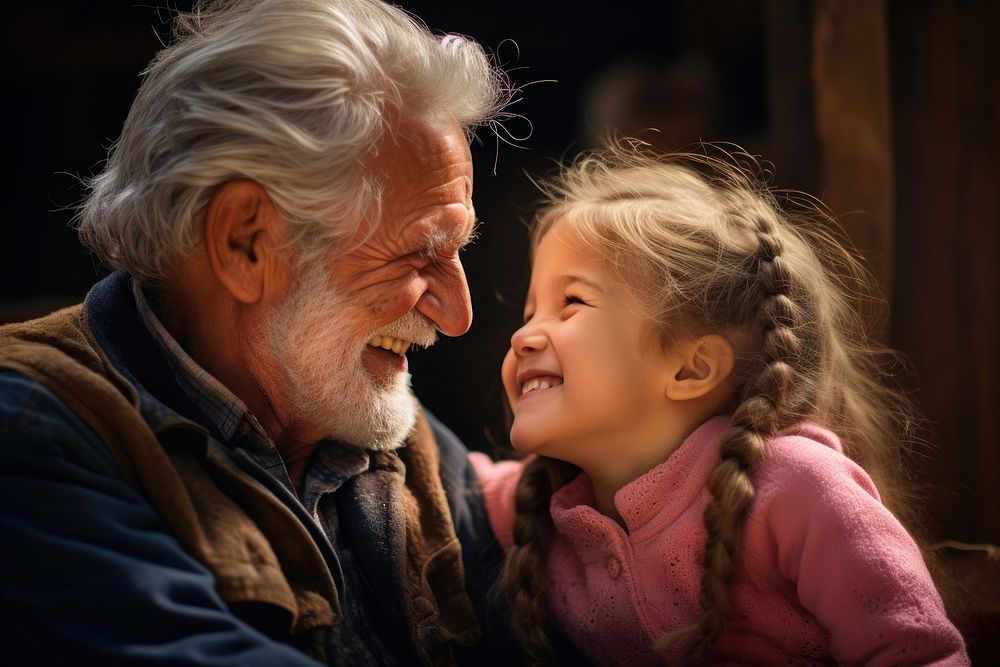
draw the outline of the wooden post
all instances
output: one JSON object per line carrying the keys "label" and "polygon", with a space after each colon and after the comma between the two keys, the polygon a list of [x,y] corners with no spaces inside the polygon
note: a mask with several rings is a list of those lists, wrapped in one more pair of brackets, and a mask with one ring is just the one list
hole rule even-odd
{"label": "wooden post", "polygon": [[[820,196],[838,218],[850,238],[865,257],[886,298],[892,293],[893,259],[893,180],[891,110],[887,48],[887,32],[884,0],[816,0],[814,5],[812,70],[819,151]],[[872,322],[873,333],[883,341],[887,339],[888,323],[886,319]]]}

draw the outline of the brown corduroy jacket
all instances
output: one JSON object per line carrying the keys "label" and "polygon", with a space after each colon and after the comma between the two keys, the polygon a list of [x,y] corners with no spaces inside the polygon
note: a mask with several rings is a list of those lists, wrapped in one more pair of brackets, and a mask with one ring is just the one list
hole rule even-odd
{"label": "brown corduroy jacket", "polygon": [[[246,473],[206,430],[181,416],[150,426],[139,411],[140,394],[109,358],[96,339],[82,305],[64,309],[39,320],[0,327],[0,369],[13,370],[44,386],[61,400],[105,442],[121,466],[122,475],[147,498],[184,548],[213,573],[218,593],[235,612],[264,605],[279,612],[265,615],[270,625],[280,618],[290,642],[323,661],[330,628],[340,622],[341,612],[335,577],[309,530],[282,501]],[[374,455],[381,467],[395,474],[378,478],[390,485],[404,524],[400,577],[414,650],[423,664],[447,664],[453,661],[451,643],[466,645],[476,642],[480,633],[471,601],[466,593],[461,550],[439,474],[439,453],[429,423],[422,416],[414,433],[398,452]]]}

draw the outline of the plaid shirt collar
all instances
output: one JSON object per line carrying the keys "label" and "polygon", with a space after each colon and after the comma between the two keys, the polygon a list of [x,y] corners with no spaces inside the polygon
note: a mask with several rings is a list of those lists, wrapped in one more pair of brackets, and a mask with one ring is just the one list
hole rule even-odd
{"label": "plaid shirt collar", "polygon": [[[140,318],[164,354],[176,381],[212,423],[225,445],[243,447],[254,460],[295,494],[296,492],[276,447],[259,422],[240,399],[187,354],[159,320],[138,284],[132,280],[133,291]],[[344,482],[369,470],[370,458],[368,451],[330,440],[325,440],[317,445],[318,453],[307,470],[299,498],[318,522],[321,514],[327,515],[324,522],[332,540],[336,524],[336,509],[320,512],[319,501],[321,497],[339,489]]]}
{"label": "plaid shirt collar", "polygon": [[230,442],[237,433],[243,436],[256,435],[258,440],[271,443],[270,439],[258,421],[248,409],[245,404],[218,380],[191,358],[167,330],[152,309],[139,284],[133,279],[132,286],[138,311],[142,321],[163,353],[179,385],[201,409],[221,436],[224,443]]}

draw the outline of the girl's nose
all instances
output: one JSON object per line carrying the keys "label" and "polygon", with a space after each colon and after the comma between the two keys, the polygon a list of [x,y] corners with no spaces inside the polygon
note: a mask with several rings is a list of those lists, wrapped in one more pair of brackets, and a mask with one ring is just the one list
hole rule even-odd
{"label": "girl's nose", "polygon": [[544,349],[547,344],[547,339],[540,327],[529,322],[524,325],[515,331],[511,338],[511,348],[516,355],[521,356]]}

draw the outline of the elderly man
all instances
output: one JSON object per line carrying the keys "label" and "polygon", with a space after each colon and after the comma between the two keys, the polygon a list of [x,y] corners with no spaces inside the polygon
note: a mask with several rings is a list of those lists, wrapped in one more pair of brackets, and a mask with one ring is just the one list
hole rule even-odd
{"label": "elderly man", "polygon": [[375,0],[226,0],[178,19],[178,38],[152,62],[106,167],[93,181],[79,217],[80,238],[116,271],[96,285],[82,305],[0,330],[0,413],[3,642],[0,661],[6,664],[180,665],[440,664],[495,649],[498,622],[488,595],[500,556],[483,515],[478,488],[461,444],[419,407],[408,386],[406,350],[466,332],[473,316],[459,252],[474,230],[470,130],[494,117],[505,98],[504,80],[474,42],[453,36],[437,39],[402,11]]}

